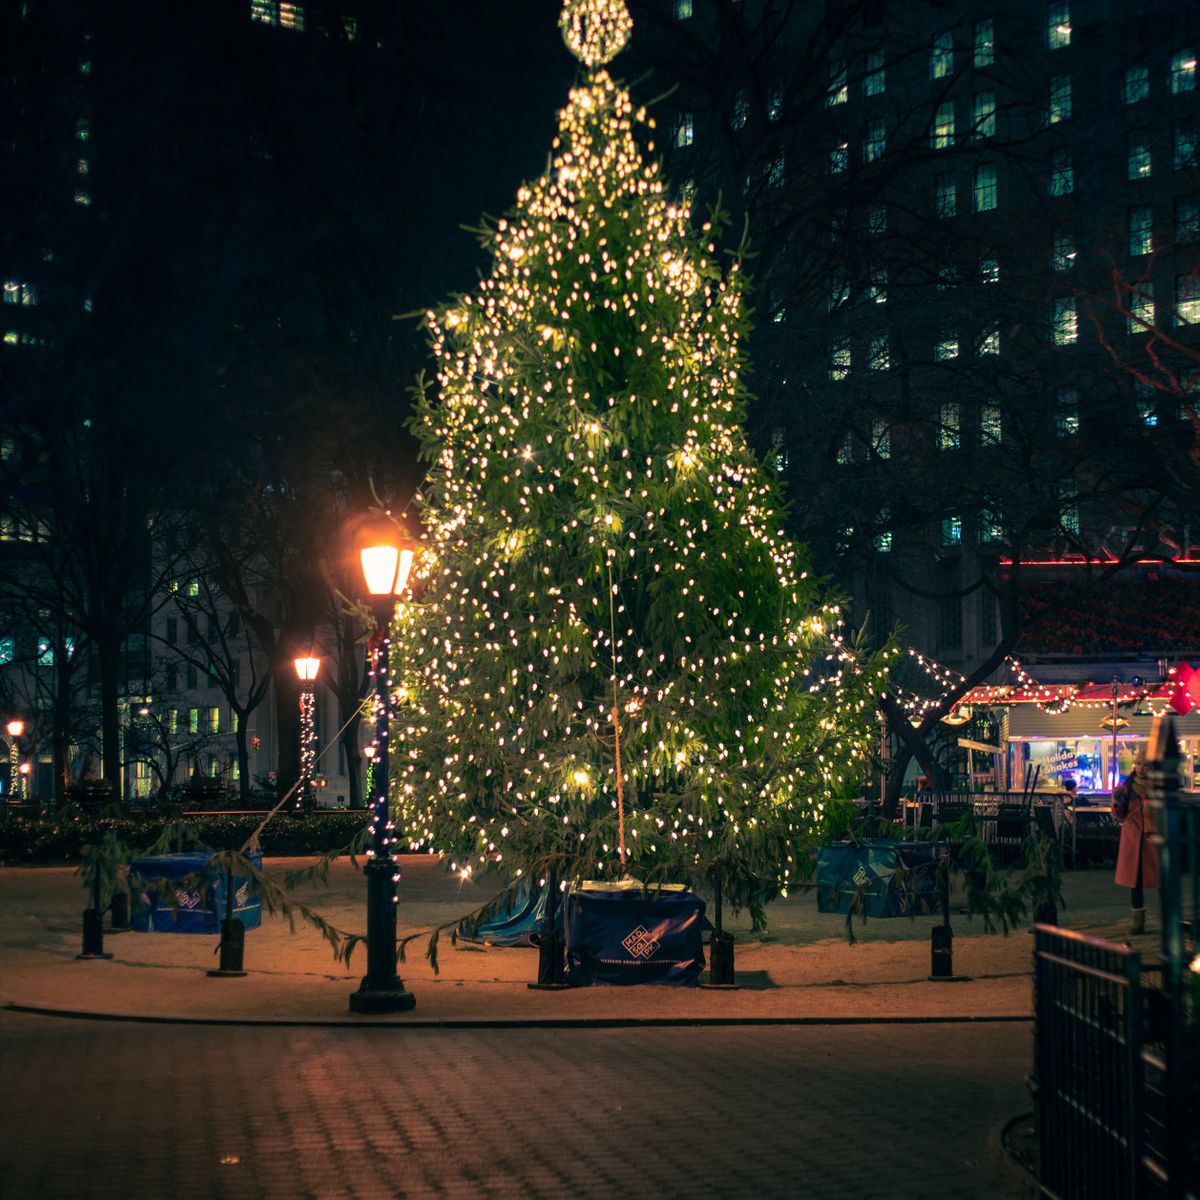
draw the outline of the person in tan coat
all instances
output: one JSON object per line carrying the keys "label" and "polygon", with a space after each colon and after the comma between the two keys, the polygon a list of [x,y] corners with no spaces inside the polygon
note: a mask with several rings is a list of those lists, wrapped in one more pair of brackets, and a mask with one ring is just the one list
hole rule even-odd
{"label": "person in tan coat", "polygon": [[1159,856],[1157,847],[1147,836],[1153,827],[1148,802],[1149,783],[1144,746],[1139,748],[1132,773],[1115,788],[1112,797],[1112,811],[1120,826],[1120,837],[1115,876],[1116,884],[1131,889],[1131,933],[1138,934],[1145,932],[1145,909],[1144,890],[1159,886]]}

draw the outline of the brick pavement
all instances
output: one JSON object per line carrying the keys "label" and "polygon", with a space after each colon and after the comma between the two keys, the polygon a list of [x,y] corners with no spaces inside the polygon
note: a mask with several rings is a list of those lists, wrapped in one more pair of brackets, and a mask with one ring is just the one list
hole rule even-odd
{"label": "brick pavement", "polygon": [[1030,1106],[1024,1085],[1031,1049],[1029,1025],[840,1028],[512,1030],[353,1029],[150,1026],[1,1014],[0,1019],[0,1187],[6,1200],[63,1197],[531,1197],[728,1196],[832,1198],[1014,1197],[1026,1194],[1001,1164],[993,1144],[999,1125]]}

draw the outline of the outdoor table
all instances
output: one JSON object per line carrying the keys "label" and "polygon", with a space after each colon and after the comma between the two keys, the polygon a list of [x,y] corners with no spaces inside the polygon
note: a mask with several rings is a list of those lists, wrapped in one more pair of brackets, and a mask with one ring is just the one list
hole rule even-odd
{"label": "outdoor table", "polygon": [[1110,808],[1106,806],[1073,804],[1063,806],[1064,820],[1071,825],[1071,864],[1073,869],[1077,864],[1077,831],[1081,821],[1090,822],[1097,826],[1110,826],[1115,823]]}

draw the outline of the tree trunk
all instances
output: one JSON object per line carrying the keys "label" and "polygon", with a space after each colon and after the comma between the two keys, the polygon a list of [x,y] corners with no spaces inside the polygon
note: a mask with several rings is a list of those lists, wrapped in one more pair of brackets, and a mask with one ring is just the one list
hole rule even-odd
{"label": "tree trunk", "polygon": [[276,694],[277,795],[281,796],[299,780],[299,685],[292,662],[285,660],[274,665],[273,672]]}
{"label": "tree trunk", "polygon": [[53,808],[57,809],[65,803],[66,788],[69,782],[69,758],[71,719],[71,690],[72,666],[60,664],[56,672],[56,687],[53,704],[52,749],[54,780]]}
{"label": "tree trunk", "polygon": [[244,810],[250,807],[252,781],[250,777],[249,752],[246,728],[246,714],[239,712],[235,737],[238,768],[238,787],[241,806]]}
{"label": "tree trunk", "polygon": [[346,771],[348,783],[348,807],[352,809],[363,807],[362,790],[362,760],[358,745],[358,733],[361,717],[356,716],[347,727],[341,738],[341,743],[346,763]]}

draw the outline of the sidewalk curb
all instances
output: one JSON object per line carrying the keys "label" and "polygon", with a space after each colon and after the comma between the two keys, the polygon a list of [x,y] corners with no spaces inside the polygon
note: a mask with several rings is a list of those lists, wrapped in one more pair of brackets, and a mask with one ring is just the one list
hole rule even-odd
{"label": "sidewalk curb", "polygon": [[385,1028],[445,1029],[581,1029],[701,1027],[914,1025],[1032,1023],[1032,1015],[982,1015],[891,1017],[857,1016],[825,1017],[663,1017],[641,1018],[382,1018],[345,1017],[313,1018],[267,1018],[203,1017],[110,1013],[6,1002],[0,1011],[67,1019],[148,1024],[263,1027],[298,1027],[370,1029]]}

